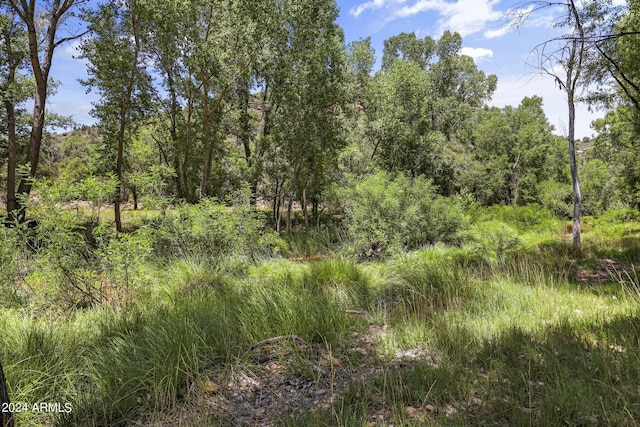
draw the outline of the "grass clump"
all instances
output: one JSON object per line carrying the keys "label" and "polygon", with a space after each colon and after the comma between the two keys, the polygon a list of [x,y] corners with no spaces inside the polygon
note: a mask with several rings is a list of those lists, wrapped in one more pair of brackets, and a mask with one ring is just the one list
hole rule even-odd
{"label": "grass clump", "polygon": [[562,229],[561,223],[550,211],[539,205],[531,204],[533,205],[521,206],[510,205],[504,206],[498,205],[477,209],[472,215],[473,222],[478,223],[486,221],[496,221],[512,227],[520,232],[536,232],[540,233],[549,232],[554,232],[559,233]]}
{"label": "grass clump", "polygon": [[454,306],[472,296],[475,289],[476,284],[469,270],[460,265],[456,256],[459,250],[436,245],[436,247],[420,250],[395,260],[390,266],[391,276],[391,284],[385,289],[383,298],[385,305],[397,306],[395,311],[404,315],[429,316],[435,313]]}

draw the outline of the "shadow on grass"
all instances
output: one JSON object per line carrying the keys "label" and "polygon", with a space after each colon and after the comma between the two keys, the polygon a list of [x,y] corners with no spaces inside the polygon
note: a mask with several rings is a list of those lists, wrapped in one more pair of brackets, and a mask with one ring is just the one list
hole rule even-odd
{"label": "shadow on grass", "polygon": [[[317,425],[347,425],[354,420],[365,424],[380,413],[386,414],[386,420],[405,425],[562,425],[582,426],[603,425],[636,425],[640,419],[640,339],[640,316],[636,314],[615,319],[598,319],[594,321],[566,321],[535,334],[513,328],[490,342],[478,342],[463,328],[449,326],[436,331],[435,343],[443,353],[437,363],[423,362],[411,367],[390,370],[365,380],[355,380],[331,413],[315,413]],[[289,422],[285,425],[304,425]]]}

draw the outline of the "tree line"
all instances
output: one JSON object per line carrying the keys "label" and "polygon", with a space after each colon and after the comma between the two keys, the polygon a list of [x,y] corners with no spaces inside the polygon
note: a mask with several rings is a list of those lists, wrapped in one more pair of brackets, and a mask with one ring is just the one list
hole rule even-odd
{"label": "tree line", "polygon": [[[593,126],[599,135],[593,140],[576,143],[586,152],[575,160],[576,148],[570,122],[568,139],[573,149],[567,154],[566,139],[556,136],[542,109],[543,99],[531,95],[516,106],[497,108],[487,105],[498,83],[496,76],[481,72],[471,57],[461,54],[462,39],[458,33],[444,32],[438,40],[405,32],[385,40],[379,70],[374,70],[376,55],[369,38],[347,43],[336,21],[338,9],[334,1],[250,0],[203,1],[115,0],[92,6],[82,0],[55,0],[51,2],[4,0],[1,4],[0,93],[2,100],[3,173],[8,218],[25,221],[25,203],[35,179],[54,178],[69,183],[68,188],[85,188],[74,196],[98,193],[114,204],[116,229],[122,230],[121,203],[125,199],[153,198],[157,203],[195,202],[208,197],[222,199],[241,188],[249,190],[251,202],[266,200],[278,230],[291,229],[293,208],[300,206],[307,229],[324,207],[341,207],[339,188],[352,187],[368,175],[381,171],[429,179],[440,196],[465,197],[483,205],[540,203],[559,215],[576,218],[580,212],[598,213],[617,203],[639,204],[636,144],[639,79],[633,47],[637,37],[638,1],[630,0],[626,6],[615,6],[607,0],[591,0],[578,6],[571,0],[556,3],[553,10],[566,33],[540,47],[543,73],[559,63],[567,75],[555,76],[569,104],[584,101],[611,111]],[[91,112],[97,121],[98,136],[77,132],[64,139],[46,132],[70,120],[47,112],[47,99],[57,85],[49,76],[56,49],[73,40],[80,40],[79,57],[87,62],[88,78],[81,83],[100,97]],[[514,22],[551,5],[536,1],[525,4]],[[584,194],[575,210],[571,206],[576,190]],[[583,175],[583,192],[576,185],[578,168]]]}

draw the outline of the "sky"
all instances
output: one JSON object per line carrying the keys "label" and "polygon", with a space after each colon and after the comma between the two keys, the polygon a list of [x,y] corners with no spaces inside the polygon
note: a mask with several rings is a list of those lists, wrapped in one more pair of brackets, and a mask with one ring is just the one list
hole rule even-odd
{"label": "sky", "polygon": [[[534,67],[539,63],[535,47],[559,34],[553,27],[554,17],[549,14],[538,13],[529,17],[524,24],[516,28],[510,24],[510,18],[521,9],[522,2],[508,0],[336,0],[340,11],[338,23],[344,30],[346,43],[370,36],[378,59],[378,67],[382,56],[384,40],[403,32],[415,32],[420,39],[429,36],[437,40],[445,30],[459,32],[463,38],[462,53],[473,57],[480,70],[488,74],[495,74],[498,78],[498,86],[489,104],[496,107],[517,106],[525,96],[540,95],[549,122],[555,127],[555,133],[566,137],[567,111],[565,94],[555,85],[553,78],[543,75]],[[57,52],[51,76],[61,83],[57,94],[50,100],[49,109],[63,115],[71,115],[79,124],[90,124],[95,122],[90,113],[95,96],[79,84],[78,79],[86,78],[86,64],[76,58],[78,41],[60,47]],[[603,115],[602,111],[591,112],[584,104],[577,107],[576,136],[580,138],[594,134],[589,125],[594,119]]]}

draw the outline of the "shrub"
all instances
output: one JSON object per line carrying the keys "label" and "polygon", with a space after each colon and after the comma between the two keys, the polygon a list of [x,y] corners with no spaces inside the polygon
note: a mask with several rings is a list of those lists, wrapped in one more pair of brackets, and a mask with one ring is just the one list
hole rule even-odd
{"label": "shrub", "polygon": [[622,208],[610,209],[596,219],[595,222],[602,225],[606,224],[611,225],[629,222],[640,221],[640,212],[636,209],[626,207]]}
{"label": "shrub", "polygon": [[155,219],[148,224],[150,233],[153,237],[153,247],[156,255],[165,258],[171,258],[183,256],[200,257],[219,257],[227,255],[240,255],[253,258],[279,251],[284,246],[275,233],[265,230],[264,214],[253,207],[245,205],[230,207],[221,204],[212,199],[205,199],[194,205],[185,205],[178,208],[176,214]]}
{"label": "shrub", "polygon": [[26,274],[28,273],[31,262],[31,256],[25,245],[25,233],[21,226],[17,224],[13,227],[4,227],[0,225],[0,239],[2,243],[0,247],[0,306],[4,303],[11,305],[19,301],[22,293],[21,284]]}
{"label": "shrub", "polygon": [[555,181],[544,181],[539,185],[540,199],[542,205],[556,216],[560,217],[569,218],[572,216],[573,208],[572,209],[573,192],[571,184],[560,183]]}
{"label": "shrub", "polygon": [[436,190],[431,181],[421,177],[411,179],[403,175],[393,176],[384,172],[379,172],[365,178],[342,192],[342,200],[345,205],[347,229],[359,253],[371,257],[381,255],[386,251],[410,250],[438,242],[451,243],[458,243],[459,239],[458,232],[467,225],[467,220],[459,201],[445,198],[436,194]]}

